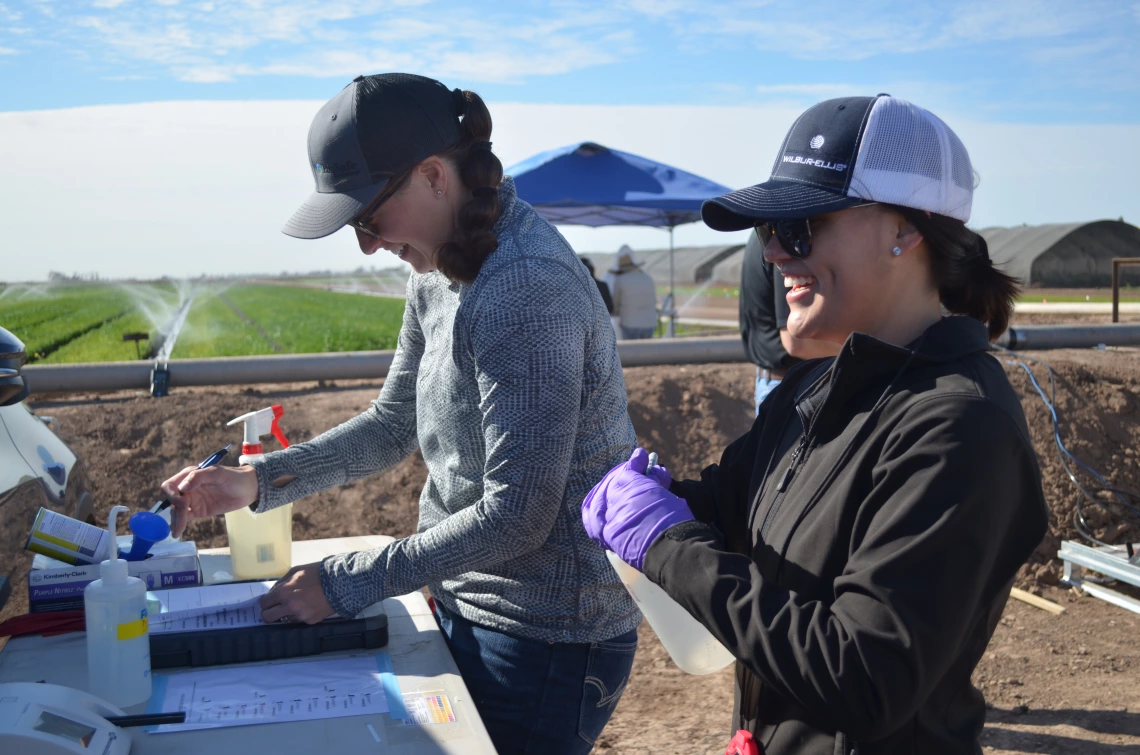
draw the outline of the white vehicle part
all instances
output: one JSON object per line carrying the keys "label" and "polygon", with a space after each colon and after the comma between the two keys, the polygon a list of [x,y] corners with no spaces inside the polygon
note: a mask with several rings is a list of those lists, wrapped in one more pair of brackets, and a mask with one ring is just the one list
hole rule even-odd
{"label": "white vehicle part", "polygon": [[[34,475],[42,480],[46,490],[55,498],[62,502],[65,494],[67,481],[76,460],[76,455],[22,402],[8,407],[0,407],[0,421],[15,449]],[[0,457],[7,460],[7,454]],[[9,486],[0,489],[6,490]]]}

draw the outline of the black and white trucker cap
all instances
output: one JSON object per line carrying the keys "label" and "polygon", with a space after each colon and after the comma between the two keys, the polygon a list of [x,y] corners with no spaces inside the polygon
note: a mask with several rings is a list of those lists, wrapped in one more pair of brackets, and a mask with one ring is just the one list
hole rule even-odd
{"label": "black and white trucker cap", "polygon": [[796,120],[779,150],[769,181],[704,201],[701,215],[707,226],[720,231],[742,230],[762,221],[808,217],[870,202],[888,203],[923,210],[967,221],[971,211],[974,175],[967,150],[950,128],[932,113],[901,99],[882,94],[872,97],[851,97],[828,100],[811,107]]}
{"label": "black and white trucker cap", "polygon": [[463,112],[465,102],[459,90],[449,90],[437,80],[409,74],[390,73],[356,78],[320,109],[313,121],[308,136],[309,164],[314,176],[315,190],[283,227],[284,234],[303,239],[316,239],[332,234],[361,212],[384,188],[390,179],[458,141],[460,137],[459,117]]}

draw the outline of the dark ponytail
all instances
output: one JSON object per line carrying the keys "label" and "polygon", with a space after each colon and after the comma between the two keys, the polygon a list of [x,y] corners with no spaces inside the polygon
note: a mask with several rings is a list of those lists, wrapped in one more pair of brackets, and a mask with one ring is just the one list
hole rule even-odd
{"label": "dark ponytail", "polygon": [[991,342],[1001,335],[1007,328],[1020,287],[1015,279],[994,267],[984,238],[968,228],[962,221],[946,216],[898,206],[888,205],[913,225],[923,237],[930,254],[932,278],[938,288],[942,305],[951,313],[970,316],[987,325]]}
{"label": "dark ponytail", "polygon": [[500,216],[501,210],[497,191],[503,177],[503,166],[491,150],[492,119],[482,98],[473,92],[455,89],[453,93],[457,111],[461,116],[461,138],[438,156],[451,160],[457,166],[460,177],[472,198],[459,209],[456,237],[437,250],[436,267],[449,279],[469,284],[474,280],[486,259],[498,246],[498,240],[492,229]]}

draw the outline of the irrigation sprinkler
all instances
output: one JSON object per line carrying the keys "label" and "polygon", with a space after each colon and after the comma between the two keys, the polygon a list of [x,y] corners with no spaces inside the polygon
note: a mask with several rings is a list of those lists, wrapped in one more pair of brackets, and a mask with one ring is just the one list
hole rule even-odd
{"label": "irrigation sprinkler", "polygon": [[135,343],[136,351],[136,357],[141,360],[141,353],[139,345],[139,342],[143,340],[149,340],[149,333],[145,332],[133,332],[129,333],[123,333],[122,338],[123,342],[133,341]]}
{"label": "irrigation sprinkler", "polygon": [[152,397],[163,397],[167,396],[169,391],[170,375],[169,365],[164,362],[156,361],[150,375],[150,393]]}

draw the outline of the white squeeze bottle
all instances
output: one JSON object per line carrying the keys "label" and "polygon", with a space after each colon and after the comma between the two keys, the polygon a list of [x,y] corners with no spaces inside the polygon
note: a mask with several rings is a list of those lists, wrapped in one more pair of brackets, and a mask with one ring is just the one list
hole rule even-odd
{"label": "white squeeze bottle", "polygon": [[[146,586],[142,580],[128,575],[127,561],[118,557],[117,551],[100,565],[101,578],[89,583],[84,592],[89,693],[123,708],[147,701],[152,693],[148,613],[146,598]],[[115,543],[115,523],[118,512],[130,512],[126,506],[114,506],[111,511],[108,526],[111,544]]]}
{"label": "white squeeze bottle", "polygon": [[[234,577],[239,580],[269,579],[282,576],[291,566],[292,522],[292,503],[261,513],[254,513],[247,507],[225,514],[226,526]],[[228,425],[244,423],[244,435],[240,465],[264,457],[261,437],[272,433],[286,449],[289,444],[277,421],[284,414],[281,404],[270,407],[243,415],[230,421]]]}
{"label": "white squeeze bottle", "polygon": [[[735,660],[731,653],[699,622],[661,588],[648,579],[644,574],[626,563],[613,552],[606,551],[606,555],[617,574],[676,665],[684,672],[696,675],[708,674],[719,670]],[[657,453],[652,453],[647,469],[657,464]]]}

